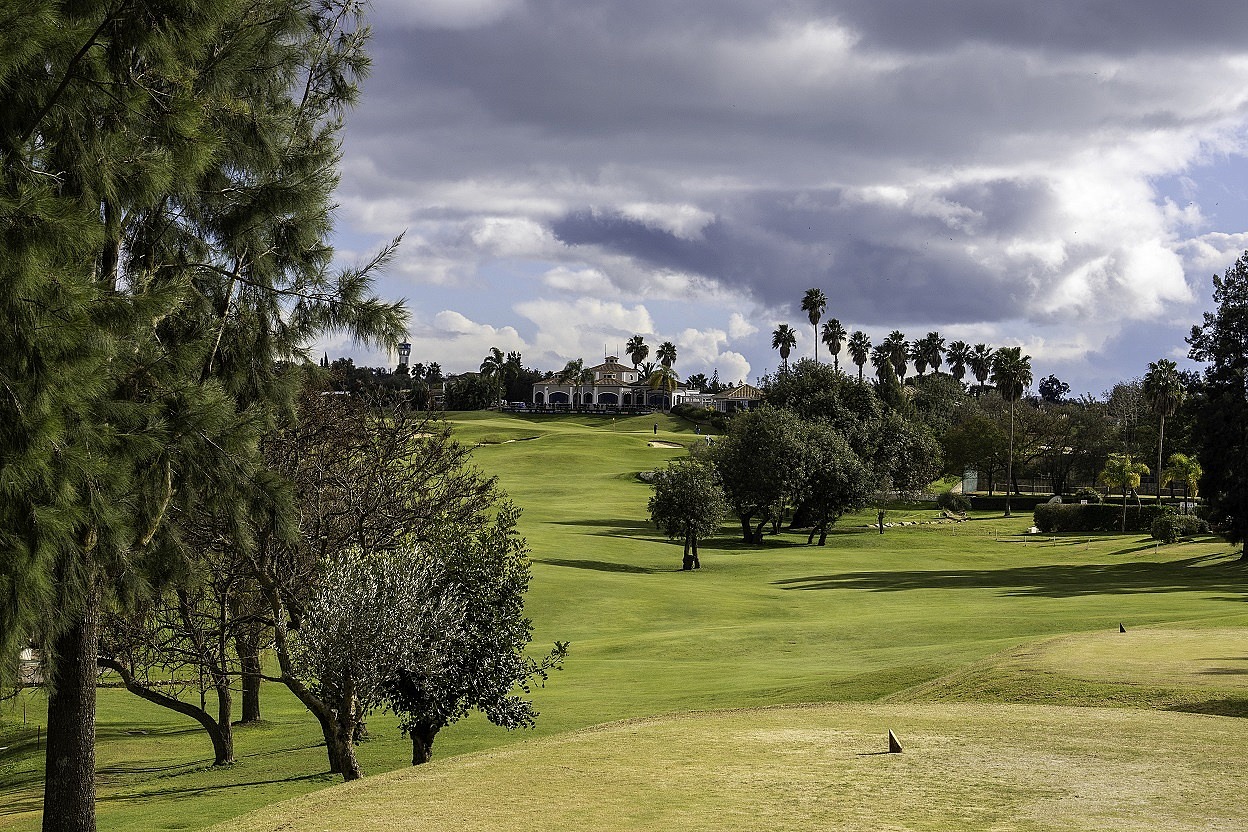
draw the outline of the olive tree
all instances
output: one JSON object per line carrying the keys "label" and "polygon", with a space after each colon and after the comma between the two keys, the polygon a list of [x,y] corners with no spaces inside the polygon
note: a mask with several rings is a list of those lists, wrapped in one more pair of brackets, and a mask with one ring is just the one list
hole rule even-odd
{"label": "olive tree", "polygon": [[557,641],[551,651],[536,659],[526,653],[532,638],[532,623],[524,614],[524,598],[530,579],[528,547],[516,530],[520,510],[504,500],[492,520],[482,517],[470,526],[445,526],[410,553],[424,589],[412,608],[427,624],[415,630],[405,655],[395,661],[385,685],[386,706],[400,716],[400,727],[411,739],[413,766],[430,761],[436,733],[476,709],[494,724],[510,730],[534,725],[538,713],[528,695],[534,682],[544,683],[552,669],[560,669],[569,645]]}
{"label": "olive tree", "polygon": [[652,522],[670,538],[683,540],[684,550],[682,566],[684,570],[700,568],[698,546],[699,540],[718,531],[727,512],[727,503],[723,490],[715,480],[715,471],[710,465],[692,458],[673,460],[666,468],[656,473],[654,481],[654,495],[650,498],[648,506]]}

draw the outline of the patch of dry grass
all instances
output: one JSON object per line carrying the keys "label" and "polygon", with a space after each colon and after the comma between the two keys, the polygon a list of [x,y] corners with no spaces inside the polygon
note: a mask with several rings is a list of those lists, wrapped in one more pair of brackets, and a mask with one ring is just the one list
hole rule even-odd
{"label": "patch of dry grass", "polygon": [[[217,828],[222,832],[238,830],[406,830],[559,830],[578,829],[785,832],[792,830],[1238,830],[1248,827],[1248,807],[1239,797],[1239,774],[1248,763],[1248,750],[1241,744],[1209,754],[1238,723],[1226,718],[1125,710],[998,705],[935,704],[931,705],[832,705],[705,713],[619,723],[448,760],[421,769],[395,772],[274,806]],[[888,728],[896,730],[906,749],[901,755],[884,754]]]}

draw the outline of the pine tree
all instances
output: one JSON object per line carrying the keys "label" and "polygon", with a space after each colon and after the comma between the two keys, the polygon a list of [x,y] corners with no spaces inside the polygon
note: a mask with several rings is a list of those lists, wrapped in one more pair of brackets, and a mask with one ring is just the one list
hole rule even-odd
{"label": "pine tree", "polygon": [[187,552],[171,521],[179,514],[210,507],[245,546],[245,514],[275,507],[281,498],[258,466],[257,437],[291,401],[296,374],[280,372],[281,362],[301,358],[312,336],[340,327],[360,338],[392,339],[402,310],[370,298],[370,267],[383,263],[389,249],[366,267],[333,276],[326,243],[340,112],[354,97],[352,78],[366,68],[355,4],[217,1],[203,4],[119,3],[43,4],[4,31],[0,47],[0,309],[7,323],[0,344],[0,656],[27,640],[41,640],[51,663],[44,829],[94,830],[94,700],[99,610],[104,598],[146,591],[145,583],[187,576]]}
{"label": "pine tree", "polygon": [[1232,543],[1242,544],[1248,537],[1248,470],[1243,463],[1248,457],[1248,254],[1247,250],[1223,275],[1213,277],[1216,312],[1204,313],[1202,325],[1194,327],[1188,340],[1191,359],[1209,363],[1205,370],[1203,396],[1197,408],[1195,429],[1203,471],[1201,491],[1210,506],[1212,522],[1223,528]]}

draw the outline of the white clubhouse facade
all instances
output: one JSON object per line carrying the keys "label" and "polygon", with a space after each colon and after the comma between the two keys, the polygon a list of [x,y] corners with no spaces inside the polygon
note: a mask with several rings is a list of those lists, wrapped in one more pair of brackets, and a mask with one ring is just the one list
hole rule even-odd
{"label": "white clubhouse facade", "polygon": [[617,356],[607,356],[604,363],[587,369],[593,374],[593,381],[580,384],[562,382],[557,377],[543,380],[533,384],[531,404],[539,408],[587,407],[617,409],[668,409],[682,403],[725,411],[746,407],[762,398],[761,392],[747,384],[715,395],[678,383],[675,391],[651,389],[645,375],[637,368],[621,364]]}

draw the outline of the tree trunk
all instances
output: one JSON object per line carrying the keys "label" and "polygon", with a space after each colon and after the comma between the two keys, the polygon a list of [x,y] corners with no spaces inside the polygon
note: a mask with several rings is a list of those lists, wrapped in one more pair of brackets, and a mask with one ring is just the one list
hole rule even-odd
{"label": "tree trunk", "polygon": [[232,732],[229,727],[229,704],[222,707],[219,699],[222,718],[221,722],[216,721],[204,710],[196,706],[147,687],[138,682],[123,664],[114,659],[101,656],[98,660],[98,666],[118,672],[129,692],[145,700],[195,719],[204,729],[209,736],[214,748],[214,766],[234,763]]}
{"label": "tree trunk", "polygon": [[318,719],[326,745],[330,773],[341,773],[345,775],[338,746],[338,725],[334,714],[327,705],[301,682],[295,674],[286,632],[287,611],[270,577],[261,570],[256,571],[262,579],[261,589],[273,612],[275,651],[282,674],[281,681],[305,706]]}
{"label": "tree trunk", "polygon": [[742,527],[743,537],[743,541],[748,544],[754,543],[753,529],[751,521],[752,519],[752,515],[741,515],[740,519]]}
{"label": "tree trunk", "polygon": [[346,782],[364,777],[355,753],[355,732],[357,725],[356,704],[349,683],[346,693],[343,697],[337,715],[333,751],[339,762],[339,771]]}
{"label": "tree trunk", "polygon": [[260,639],[258,632],[248,632],[245,636],[241,635],[235,638],[235,647],[240,661],[242,693],[240,724],[246,724],[261,722],[260,693],[262,668],[259,649]]}
{"label": "tree trunk", "polygon": [[84,602],[84,614],[54,641],[55,658],[49,669],[48,719],[46,743],[43,832],[92,832],[96,829],[95,814],[95,718],[98,640],[98,593],[93,587]]}
{"label": "tree trunk", "polygon": [[768,517],[764,516],[764,517],[757,526],[753,533],[753,537],[752,542],[757,545],[762,545],[763,541],[764,531],[769,519]]}
{"label": "tree trunk", "polygon": [[698,553],[698,542],[696,533],[691,533],[692,553],[692,563],[694,569],[700,569],[700,561]]}
{"label": "tree trunk", "polygon": [[217,676],[214,686],[218,700],[218,714],[217,723],[220,733],[220,744],[214,736],[214,748],[217,759],[215,765],[230,764],[234,762],[232,727],[232,712],[233,696],[230,686],[230,679],[225,676]]}
{"label": "tree trunk", "polygon": [[423,723],[412,729],[409,733],[412,744],[412,766],[425,764],[432,759],[432,750],[437,728],[427,724]]}
{"label": "tree trunk", "polygon": [[1158,445],[1158,461],[1155,473],[1156,489],[1156,501],[1159,506],[1162,502],[1161,485],[1161,479],[1163,459],[1164,434],[1165,422],[1165,415],[1163,412],[1160,417],[1160,425]]}

